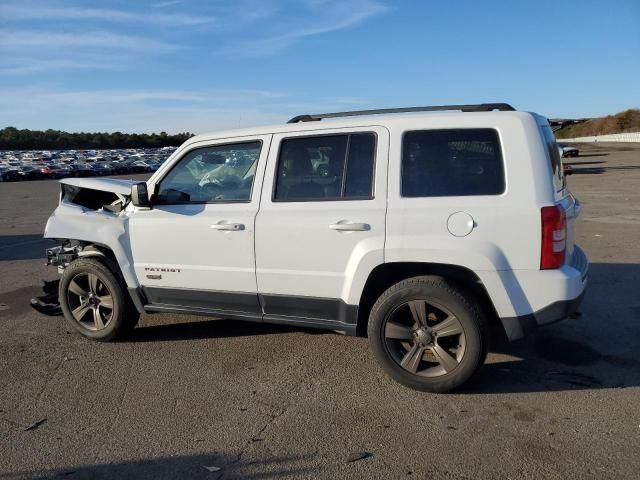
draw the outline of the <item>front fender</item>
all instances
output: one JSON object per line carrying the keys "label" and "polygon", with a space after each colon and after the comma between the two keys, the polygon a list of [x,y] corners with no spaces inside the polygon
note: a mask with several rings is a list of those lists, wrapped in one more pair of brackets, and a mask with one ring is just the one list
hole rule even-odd
{"label": "front fender", "polygon": [[102,210],[90,210],[79,206],[62,203],[56,209],[47,221],[43,238],[60,239],[69,239],[101,245],[112,251],[117,261],[123,277],[128,288],[137,288],[139,283],[132,266],[131,258],[132,258],[128,229],[129,217],[123,212],[117,214]]}

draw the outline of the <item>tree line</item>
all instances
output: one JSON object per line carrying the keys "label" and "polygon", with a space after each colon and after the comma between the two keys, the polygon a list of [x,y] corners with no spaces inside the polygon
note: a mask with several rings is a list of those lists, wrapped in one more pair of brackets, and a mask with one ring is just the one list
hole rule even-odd
{"label": "tree line", "polygon": [[44,150],[67,149],[101,149],[124,148],[153,148],[169,146],[178,146],[194,134],[186,132],[170,135],[165,132],[146,134],[130,134],[118,132],[110,133],[99,132],[95,133],[72,133],[50,129],[43,131],[24,129],[18,129],[14,127],[7,127],[0,130],[0,150]]}

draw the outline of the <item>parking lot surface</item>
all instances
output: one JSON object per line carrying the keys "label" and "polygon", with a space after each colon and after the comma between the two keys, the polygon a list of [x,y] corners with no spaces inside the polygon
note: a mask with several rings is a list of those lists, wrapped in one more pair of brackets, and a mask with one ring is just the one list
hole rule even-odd
{"label": "parking lot surface", "polygon": [[167,314],[143,316],[132,338],[115,344],[92,343],[70,332],[60,317],[45,317],[28,306],[29,297],[40,293],[41,280],[58,278],[54,268],[44,267],[43,250],[49,244],[41,238],[46,219],[57,203],[58,187],[55,181],[0,184],[0,478],[201,478],[206,479],[327,478],[534,479],[639,478],[640,462],[640,146],[617,144],[580,145],[581,157],[566,160],[574,169],[568,185],[584,206],[576,237],[591,259],[589,285],[580,320],[568,320],[538,331],[534,336],[511,344],[496,339],[484,369],[464,392],[447,396],[410,391],[389,379],[375,363],[365,340],[326,332]]}

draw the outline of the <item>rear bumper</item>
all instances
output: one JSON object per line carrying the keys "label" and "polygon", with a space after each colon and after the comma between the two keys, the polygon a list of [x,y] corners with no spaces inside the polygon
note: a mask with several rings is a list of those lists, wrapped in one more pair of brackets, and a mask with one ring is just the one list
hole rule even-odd
{"label": "rear bumper", "polygon": [[577,298],[570,300],[556,302],[532,314],[516,317],[524,336],[529,334],[538,327],[547,325],[567,318],[578,311],[580,305],[584,297],[585,291],[584,289]]}
{"label": "rear bumper", "polygon": [[[548,282],[559,299],[531,313],[509,318],[500,318],[509,340],[515,340],[523,337],[539,327],[547,325],[567,318],[578,311],[585,294],[588,276],[589,263],[585,253],[576,245],[571,260],[568,265],[559,270],[555,271],[555,275],[561,275],[560,279],[556,278],[554,282]],[[565,295],[570,297],[561,298]]]}

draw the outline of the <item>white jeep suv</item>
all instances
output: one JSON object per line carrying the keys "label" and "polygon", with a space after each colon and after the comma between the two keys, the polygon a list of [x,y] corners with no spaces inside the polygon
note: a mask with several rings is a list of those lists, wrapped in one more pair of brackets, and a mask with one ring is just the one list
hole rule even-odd
{"label": "white jeep suv", "polygon": [[459,387],[479,369],[486,357],[488,324],[499,322],[510,340],[522,337],[529,329],[570,316],[577,310],[586,287],[588,263],[585,255],[574,243],[574,222],[581,208],[566,188],[561,159],[546,117],[515,110],[505,103],[380,110],[299,116],[284,125],[221,132],[193,137],[183,144],[146,183],[111,179],[63,179],[59,205],[48,221],[44,235],[61,243],[48,251],[48,261],[60,269],[59,301],[66,320],[84,336],[97,340],[114,340],[134,327],[141,312],[176,312],[328,329],[352,335],[367,335],[373,352],[383,369],[397,381],[414,389],[443,392]]}

